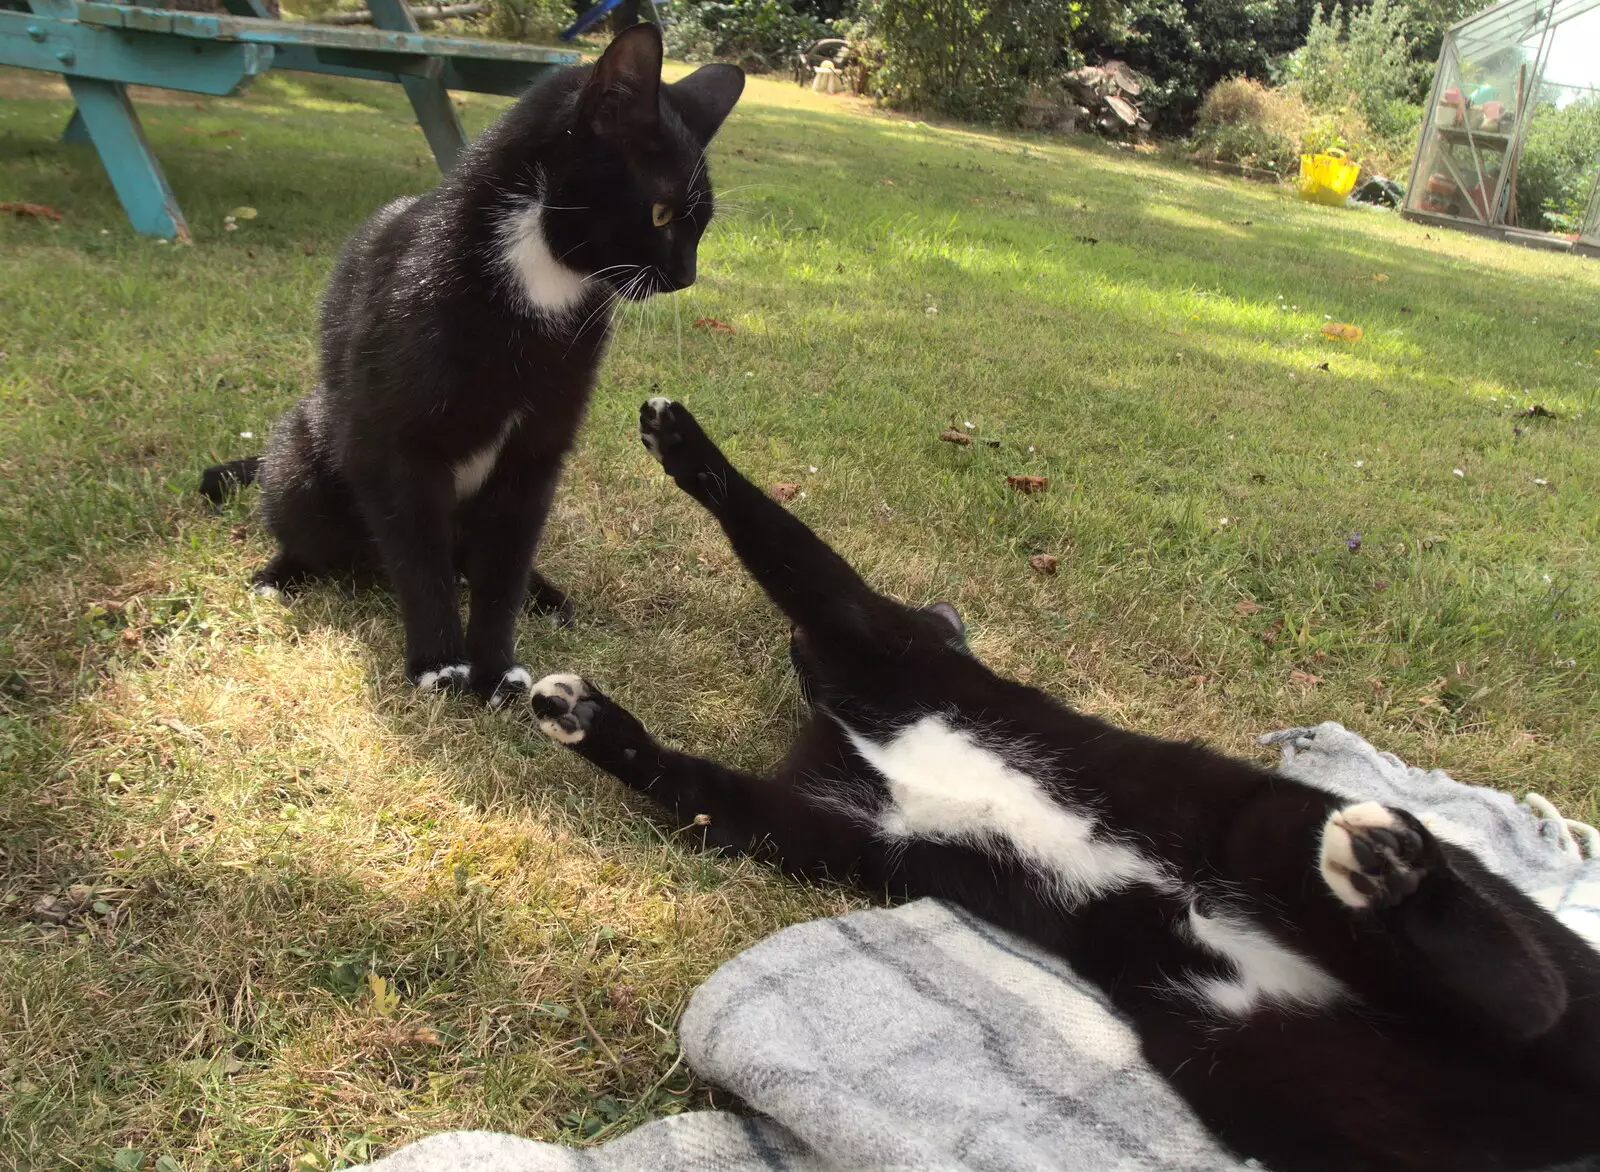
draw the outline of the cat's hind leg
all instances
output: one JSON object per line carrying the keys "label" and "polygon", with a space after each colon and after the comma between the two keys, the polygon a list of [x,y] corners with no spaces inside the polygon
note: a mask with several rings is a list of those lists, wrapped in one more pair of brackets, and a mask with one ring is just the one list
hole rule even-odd
{"label": "cat's hind leg", "polygon": [[280,547],[278,553],[253,579],[258,593],[286,596],[299,586],[321,576],[369,574],[377,568],[376,550],[349,491],[320,450],[311,421],[310,400],[300,400],[274,427],[262,457],[252,471],[261,489],[261,516]]}
{"label": "cat's hind leg", "polygon": [[1595,965],[1576,971],[1564,961],[1572,933],[1507,881],[1489,871],[1469,852],[1440,841],[1420,820],[1406,811],[1370,802],[1343,805],[1305,787],[1275,781],[1261,788],[1235,821],[1221,861],[1222,877],[1250,892],[1292,925],[1299,946],[1362,997],[1426,1017],[1444,1016],[1480,1035],[1518,1046],[1546,1034],[1565,1015],[1573,998],[1569,980],[1592,984]]}
{"label": "cat's hind leg", "polygon": [[536,567],[529,572],[527,597],[525,603],[525,608],[536,615],[547,616],[557,628],[571,628],[575,623],[575,607],[569,596],[549,581]]}

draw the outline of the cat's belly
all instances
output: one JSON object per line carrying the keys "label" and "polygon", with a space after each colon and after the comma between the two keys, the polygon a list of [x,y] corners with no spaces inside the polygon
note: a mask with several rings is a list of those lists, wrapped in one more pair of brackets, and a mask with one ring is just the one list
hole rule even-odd
{"label": "cat's belly", "polygon": [[1019,860],[1045,884],[1063,913],[1071,915],[1091,902],[1141,885],[1172,899],[1174,912],[1159,940],[1146,942],[1171,961],[1171,968],[1151,973],[1151,982],[1209,1014],[1239,1019],[1273,1006],[1315,1008],[1347,997],[1344,986],[1313,962],[1276,939],[1242,910],[1201,909],[1195,894],[1158,859],[1097,830],[1101,821],[1090,807],[1071,805],[974,733],[935,715],[922,717],[880,742],[839,724],[858,753],[881,778],[889,801],[874,814],[879,833],[889,841],[915,839],[957,844]]}

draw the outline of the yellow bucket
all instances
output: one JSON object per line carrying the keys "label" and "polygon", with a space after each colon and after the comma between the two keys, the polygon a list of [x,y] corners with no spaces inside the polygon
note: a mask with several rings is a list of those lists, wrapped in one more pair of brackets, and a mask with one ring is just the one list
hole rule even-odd
{"label": "yellow bucket", "polygon": [[1301,156],[1298,186],[1300,198],[1308,201],[1331,206],[1343,205],[1356,184],[1360,171],[1359,165],[1348,161],[1343,151],[1331,149],[1324,153]]}

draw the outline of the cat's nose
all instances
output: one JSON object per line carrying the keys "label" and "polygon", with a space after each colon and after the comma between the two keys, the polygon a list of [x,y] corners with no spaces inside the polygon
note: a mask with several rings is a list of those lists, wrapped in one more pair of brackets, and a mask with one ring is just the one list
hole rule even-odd
{"label": "cat's nose", "polygon": [[691,256],[663,270],[662,275],[665,282],[665,291],[675,291],[690,287],[696,280],[696,259]]}

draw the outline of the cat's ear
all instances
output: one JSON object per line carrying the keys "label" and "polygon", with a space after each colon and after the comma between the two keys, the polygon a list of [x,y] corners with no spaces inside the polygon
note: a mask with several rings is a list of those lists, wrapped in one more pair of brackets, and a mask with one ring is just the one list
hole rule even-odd
{"label": "cat's ear", "polygon": [[940,601],[923,608],[928,613],[934,615],[946,622],[952,629],[956,636],[964,639],[966,631],[964,623],[959,613],[954,605],[946,601]]}
{"label": "cat's ear", "polygon": [[718,63],[703,66],[687,77],[666,87],[671,101],[688,128],[704,145],[710,142],[740,97],[745,84],[745,72],[737,65]]}
{"label": "cat's ear", "polygon": [[616,36],[598,60],[581,96],[579,107],[579,122],[601,137],[615,137],[652,131],[659,121],[660,79],[663,51],[660,30],[653,24],[646,22],[632,26]]}

